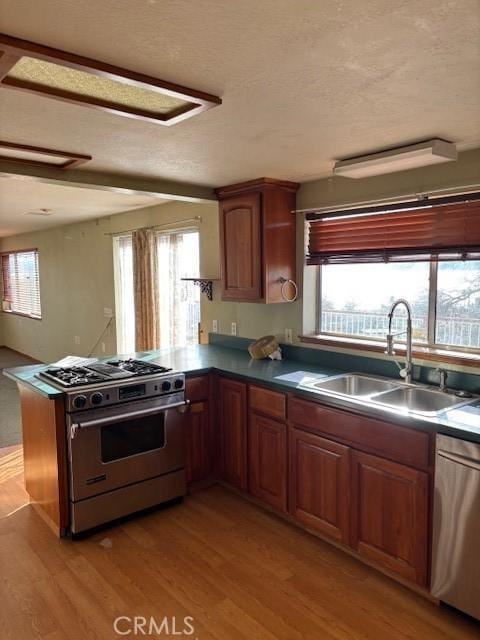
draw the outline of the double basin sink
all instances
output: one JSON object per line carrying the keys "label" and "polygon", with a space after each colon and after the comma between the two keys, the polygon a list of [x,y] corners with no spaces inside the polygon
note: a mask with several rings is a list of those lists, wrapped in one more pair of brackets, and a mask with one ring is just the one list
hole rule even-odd
{"label": "double basin sink", "polygon": [[351,373],[333,377],[307,384],[310,389],[330,395],[360,400],[377,406],[381,405],[385,408],[396,409],[403,412],[410,412],[428,416],[433,416],[453,408],[473,402],[476,398],[462,398],[450,393],[439,391],[426,387],[396,382],[386,379]]}

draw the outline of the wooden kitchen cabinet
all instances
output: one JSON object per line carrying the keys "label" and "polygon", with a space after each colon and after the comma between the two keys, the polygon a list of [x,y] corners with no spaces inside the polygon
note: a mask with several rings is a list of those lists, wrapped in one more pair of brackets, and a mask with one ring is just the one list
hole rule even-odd
{"label": "wooden kitchen cabinet", "polygon": [[[297,183],[263,178],[256,180],[217,189],[216,193],[220,202],[220,234],[222,281],[222,299],[228,301],[273,303],[285,301],[282,295],[280,278],[295,280],[296,266],[296,224],[295,215],[291,213],[295,208],[295,195],[299,186]],[[286,296],[291,297],[293,293],[291,285],[285,285]]]}
{"label": "wooden kitchen cabinet", "polygon": [[216,445],[212,420],[212,413],[210,409],[210,376],[198,376],[186,379],[186,397],[190,402],[189,410],[186,414],[185,437],[186,471],[186,481],[190,488],[206,482],[210,478],[214,480],[213,476],[215,471],[216,451]]}
{"label": "wooden kitchen cabinet", "polygon": [[70,523],[68,492],[68,479],[66,453],[67,449],[65,421],[65,410],[63,397],[52,399],[46,397],[26,385],[18,384],[20,398],[23,439],[23,451],[25,488],[29,495],[31,505],[41,516],[58,536],[65,535]]}
{"label": "wooden kitchen cabinet", "polygon": [[196,483],[207,479],[212,472],[214,462],[212,448],[210,429],[210,414],[207,401],[191,403],[188,414],[186,432],[186,480],[188,485]]}
{"label": "wooden kitchen cabinet", "polygon": [[351,514],[352,546],[357,552],[405,578],[415,582],[421,586],[427,585],[428,516],[428,474],[397,463],[364,453],[352,451],[352,510]]}
{"label": "wooden kitchen cabinet", "polygon": [[311,529],[348,544],[349,540],[350,466],[350,448],[313,434],[291,427],[290,432],[290,511],[293,516]]}
{"label": "wooden kitchen cabinet", "polygon": [[247,389],[245,384],[228,378],[220,378],[219,385],[219,423],[221,459],[221,476],[224,481],[240,489],[247,490],[248,486],[247,461]]}
{"label": "wooden kitchen cabinet", "polygon": [[280,422],[252,412],[249,417],[248,438],[249,492],[282,512],[287,512],[287,425]]}
{"label": "wooden kitchen cabinet", "polygon": [[261,387],[250,385],[249,388],[249,410],[266,415],[269,417],[282,421],[286,420],[286,396],[282,393]]}
{"label": "wooden kitchen cabinet", "polygon": [[355,414],[348,411],[338,410],[321,404],[296,397],[292,397],[289,403],[288,419],[296,425],[303,427],[329,439],[339,440],[357,449],[378,455],[406,465],[423,469],[429,469],[433,457],[433,442],[430,433],[419,430],[391,424],[378,419]]}

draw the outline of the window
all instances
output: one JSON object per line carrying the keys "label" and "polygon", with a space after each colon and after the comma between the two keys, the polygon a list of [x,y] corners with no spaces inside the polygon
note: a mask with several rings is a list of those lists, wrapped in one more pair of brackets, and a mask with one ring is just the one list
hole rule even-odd
{"label": "window", "polygon": [[[321,288],[321,332],[333,334],[383,339],[388,331],[388,320],[387,315],[393,301],[403,297],[411,303],[413,314],[413,336],[416,341],[427,342],[428,319],[429,263],[393,263],[382,264],[329,265],[322,267]],[[403,309],[399,308],[395,315],[393,330],[397,332],[405,330],[406,315]]]}
{"label": "window", "polygon": [[451,345],[469,348],[480,348],[480,261],[468,261],[466,262],[451,262],[440,263],[438,267],[436,314],[436,342],[443,345]]}
{"label": "window", "polygon": [[[191,282],[181,281],[185,277],[195,277],[199,275],[199,233],[195,230],[158,232],[156,238],[159,306],[159,332],[160,340],[159,347],[184,346],[198,343],[198,324],[200,320],[200,289]],[[132,235],[114,237],[114,257],[117,329],[117,349],[120,354],[135,352],[135,322],[133,272],[133,250]]]}
{"label": "window", "polygon": [[116,324],[117,338],[117,350],[119,354],[126,354],[135,351],[135,328],[134,305],[133,264],[132,238],[131,234],[123,236],[118,236],[114,237],[114,259],[115,281]]}
{"label": "window", "polygon": [[31,250],[1,254],[2,291],[2,307],[3,311],[27,316],[33,318],[40,319],[41,315],[38,250]]}
{"label": "window", "polygon": [[[480,192],[456,196],[427,198],[420,202],[393,203],[341,211],[309,212],[306,217],[308,221],[306,265],[318,265],[320,294],[317,301],[316,331],[323,334],[384,341],[388,328],[388,313],[394,301],[402,297],[408,301],[412,309],[413,341],[423,347],[473,351],[480,350]],[[393,333],[402,332],[406,329],[406,311],[400,306],[393,320]]]}
{"label": "window", "polygon": [[[413,340],[420,345],[434,347],[452,347],[469,350],[480,349],[480,260],[454,260],[443,262],[417,262],[323,265],[320,269],[320,293],[318,321],[318,333],[331,335],[383,340],[388,330],[388,312],[393,301],[404,297],[412,306]],[[406,314],[400,306],[394,317],[393,332],[405,331],[406,326]]]}

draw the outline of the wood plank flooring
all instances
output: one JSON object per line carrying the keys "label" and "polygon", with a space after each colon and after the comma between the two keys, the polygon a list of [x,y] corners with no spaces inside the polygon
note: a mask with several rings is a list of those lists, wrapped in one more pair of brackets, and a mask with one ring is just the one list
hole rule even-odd
{"label": "wood plank flooring", "polygon": [[[467,640],[480,637],[480,627],[449,611],[443,610],[338,550],[217,486],[186,498],[183,504],[154,512],[78,541],[58,540],[28,504],[22,485],[21,450],[14,447],[0,453],[0,635],[3,640],[107,640],[123,637],[114,633],[113,622],[119,616],[154,618],[159,625],[165,616],[174,616],[181,631],[185,615],[193,617],[194,635],[175,636],[203,640]],[[172,637],[172,626],[169,636],[165,632],[135,637]],[[123,620],[119,630],[129,630],[131,622]]]}

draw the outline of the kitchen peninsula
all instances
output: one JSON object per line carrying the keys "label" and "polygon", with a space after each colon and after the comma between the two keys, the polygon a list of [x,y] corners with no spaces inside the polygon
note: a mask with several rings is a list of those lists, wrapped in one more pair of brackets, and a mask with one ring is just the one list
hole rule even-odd
{"label": "kitchen peninsula", "polygon": [[[365,375],[395,375],[390,362],[358,358],[354,364],[336,354],[335,368],[326,351],[313,357],[311,350],[286,346],[283,361],[251,361],[244,347],[249,341],[212,334],[210,345],[136,353],[135,358],[147,364],[160,365],[186,377],[185,394],[190,406],[182,418],[185,435],[187,487],[190,492],[218,481],[283,517],[336,544],[400,580],[426,590],[430,577],[431,515],[435,436],[437,432],[480,443],[480,407],[477,399],[435,416],[415,415],[316,391],[309,383],[360,368]],[[25,450],[26,485],[33,504],[59,536],[71,530],[65,414],[65,393],[36,376],[47,367],[36,365],[8,370],[4,373],[18,383],[21,395]],[[473,392],[479,390],[479,376],[460,375],[458,382]],[[417,366],[416,375],[428,382],[431,371]]]}

